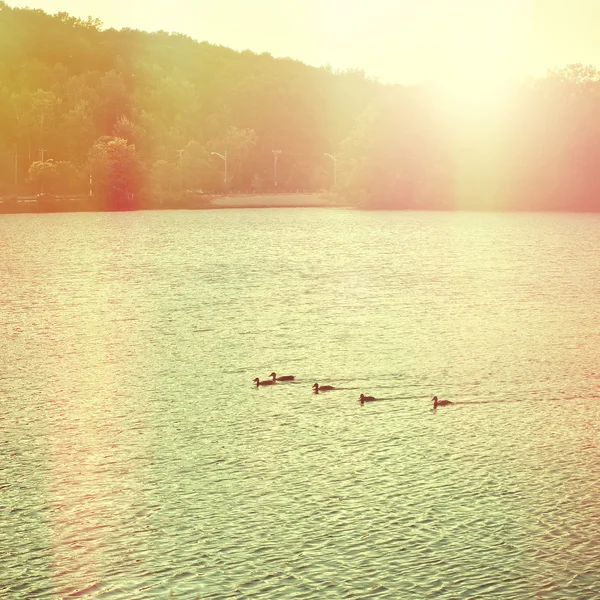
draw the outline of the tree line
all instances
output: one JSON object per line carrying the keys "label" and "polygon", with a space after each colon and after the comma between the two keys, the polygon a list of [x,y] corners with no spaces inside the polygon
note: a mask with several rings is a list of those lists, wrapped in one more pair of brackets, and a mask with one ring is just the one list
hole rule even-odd
{"label": "tree line", "polygon": [[31,194],[88,195],[91,191],[103,209],[151,207],[158,202],[176,203],[187,194],[204,193],[332,190],[340,201],[368,208],[448,209],[453,208],[592,210],[600,209],[600,75],[595,68],[575,65],[514,85],[501,126],[464,120],[449,111],[433,86],[385,86],[358,71],[338,72],[264,54],[238,52],[174,33],[105,29],[97,19],[77,19],[63,12],[52,16],[40,10],[12,8],[0,1],[0,196]]}
{"label": "tree line", "polygon": [[[332,164],[323,153],[335,151],[358,116],[382,87],[359,71],[335,73],[330,69],[310,67],[299,62],[197,42],[184,35],[107,29],[96,19],[79,20],[63,12],[52,16],[40,10],[19,9],[0,3],[0,195],[31,192],[88,193],[91,174],[93,192],[117,203],[130,202],[132,197],[177,195],[188,189],[214,193],[225,191],[319,190],[332,186]],[[218,155],[227,156],[227,178],[224,161]]]}

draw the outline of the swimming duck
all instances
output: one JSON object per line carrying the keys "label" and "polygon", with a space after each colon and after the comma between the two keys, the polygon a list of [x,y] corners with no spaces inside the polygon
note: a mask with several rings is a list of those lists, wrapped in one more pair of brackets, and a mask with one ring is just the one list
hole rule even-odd
{"label": "swimming duck", "polygon": [[259,378],[255,378],[253,381],[256,385],[257,389],[260,386],[265,386],[272,385],[276,383],[274,380],[266,380],[260,381]]}
{"label": "swimming duck", "polygon": [[366,396],[363,394],[361,394],[359,400],[360,404],[362,405],[366,402],[373,402],[378,400],[374,397],[370,396]]}
{"label": "swimming duck", "polygon": [[454,404],[450,401],[446,400],[438,400],[437,396],[433,396],[433,407],[434,411],[438,406],[446,406]]}
{"label": "swimming duck", "polygon": [[275,372],[272,372],[269,376],[270,378],[271,376],[273,381],[293,381],[295,378],[295,376],[283,376],[277,377]]}
{"label": "swimming duck", "polygon": [[316,383],[311,387],[314,389],[314,393],[318,395],[319,391],[325,392],[326,391],[330,391],[340,389],[333,386],[325,385],[326,386],[321,386],[317,383]]}

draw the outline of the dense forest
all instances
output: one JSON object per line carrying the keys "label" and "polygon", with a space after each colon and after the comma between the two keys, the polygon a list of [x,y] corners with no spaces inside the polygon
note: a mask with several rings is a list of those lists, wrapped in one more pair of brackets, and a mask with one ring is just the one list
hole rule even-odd
{"label": "dense forest", "polygon": [[[154,195],[163,197],[201,188],[205,193],[232,191],[321,190],[333,185],[333,162],[324,153],[334,154],[362,111],[377,95],[382,87],[359,72],[334,73],[328,69],[316,69],[295,61],[199,43],[183,35],[125,30],[103,30],[98,20],[79,20],[62,13],[52,16],[40,10],[14,9],[0,1],[0,194],[46,192],[66,194],[88,192],[90,174],[93,192],[116,204]],[[227,155],[227,179],[225,175],[223,156]]]}
{"label": "dense forest", "polygon": [[511,92],[500,124],[450,112],[433,86],[383,86],[360,71],[338,72],[264,54],[234,51],[176,34],[104,29],[99,21],[76,19],[64,13],[49,15],[40,10],[13,9],[0,0],[0,196],[43,194],[92,196],[99,209],[126,209],[176,204],[190,194],[214,194],[226,192],[330,191],[340,202],[370,208],[600,210],[600,73],[593,68],[574,65],[519,84]]}

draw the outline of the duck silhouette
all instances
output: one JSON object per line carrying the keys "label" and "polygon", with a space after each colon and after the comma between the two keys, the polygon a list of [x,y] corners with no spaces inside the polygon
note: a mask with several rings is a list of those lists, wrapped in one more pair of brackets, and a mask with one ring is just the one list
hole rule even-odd
{"label": "duck silhouette", "polygon": [[270,378],[271,376],[273,381],[293,381],[295,378],[295,376],[287,375],[289,376],[283,376],[277,377],[275,372],[272,372],[269,376]]}
{"label": "duck silhouette", "polygon": [[438,406],[446,406],[454,404],[451,401],[447,400],[438,400],[437,396],[434,396],[432,400],[433,400],[433,407],[434,411]]}
{"label": "duck silhouette", "polygon": [[317,394],[321,391],[322,392],[343,389],[341,388],[337,388],[333,386],[326,385],[321,387],[318,383],[314,383],[312,387],[314,391],[315,394]]}
{"label": "duck silhouette", "polygon": [[364,405],[365,402],[372,402],[377,401],[377,398],[370,396],[365,396],[364,394],[360,394],[359,401],[361,405]]}
{"label": "duck silhouette", "polygon": [[377,402],[377,398],[375,398],[372,396],[366,396],[363,394],[361,394],[359,399],[357,400],[362,404],[364,404],[366,402]]}
{"label": "duck silhouette", "polygon": [[260,386],[267,386],[272,385],[276,383],[275,380],[266,380],[260,381],[259,378],[255,378],[252,383],[255,383],[257,388]]}

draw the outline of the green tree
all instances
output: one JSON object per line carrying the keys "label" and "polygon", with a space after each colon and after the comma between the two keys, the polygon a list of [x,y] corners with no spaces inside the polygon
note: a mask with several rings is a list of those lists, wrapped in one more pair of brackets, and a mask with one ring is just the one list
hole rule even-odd
{"label": "green tree", "polygon": [[150,174],[150,182],[152,193],[155,195],[162,196],[173,192],[179,188],[179,172],[176,164],[168,162],[164,160],[158,160],[153,165]]}
{"label": "green tree", "polygon": [[131,112],[131,108],[132,98],[126,86],[122,75],[112,70],[101,78],[98,85],[98,102],[95,108],[95,119],[98,130],[107,134],[111,134],[120,117],[129,116]]}
{"label": "green tree", "polygon": [[49,160],[44,162],[36,161],[30,165],[28,173],[27,181],[31,186],[33,191],[37,193],[47,193],[54,192],[58,181],[58,174],[56,166],[52,160]]}
{"label": "green tree", "polygon": [[255,193],[259,193],[262,191],[263,187],[263,179],[257,174],[255,174],[252,179],[251,183],[251,187],[252,189]]}
{"label": "green tree", "polygon": [[128,144],[127,140],[121,138],[103,137],[96,141],[89,152],[87,166],[92,178],[94,195],[98,195],[106,203],[106,207],[110,210],[129,210],[139,207],[140,194],[143,190],[144,167],[133,145]]}
{"label": "green tree", "polygon": [[242,129],[231,126],[223,137],[211,142],[211,147],[220,152],[227,151],[228,171],[228,178],[236,189],[240,189],[244,187],[244,177],[243,168],[251,153],[257,145],[258,138],[256,132],[252,129],[246,128]]}
{"label": "green tree", "polygon": [[82,194],[87,192],[88,188],[88,177],[70,161],[57,161],[53,163],[55,164],[57,181],[55,188],[59,193],[68,194]]}
{"label": "green tree", "polygon": [[96,138],[96,132],[92,116],[92,112],[88,104],[85,100],[80,100],[67,112],[63,114],[59,124],[58,133],[62,141],[63,155],[75,162],[80,163],[84,161],[88,151]]}
{"label": "green tree", "polygon": [[149,149],[147,141],[148,136],[146,131],[139,125],[135,123],[126,116],[121,116],[118,120],[113,129],[113,136],[119,138],[126,139],[130,144],[134,145],[137,151],[142,157],[147,155]]}
{"label": "green tree", "polygon": [[27,182],[35,193],[81,194],[86,190],[86,178],[79,169],[69,161],[54,161],[51,159],[45,162],[37,161],[33,162],[29,168]]}
{"label": "green tree", "polygon": [[182,181],[184,188],[188,190],[207,189],[213,189],[218,186],[218,178],[216,165],[209,153],[202,144],[194,140],[188,143],[182,155],[180,165]]}

